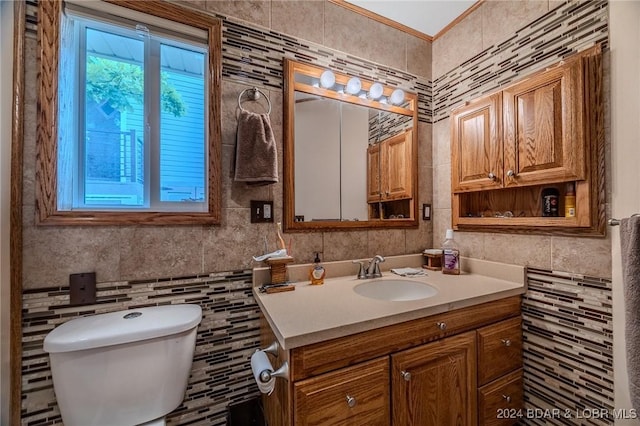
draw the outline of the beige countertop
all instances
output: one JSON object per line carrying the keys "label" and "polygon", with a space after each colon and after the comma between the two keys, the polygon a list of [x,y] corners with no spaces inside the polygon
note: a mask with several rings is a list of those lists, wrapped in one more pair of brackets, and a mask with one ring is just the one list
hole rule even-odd
{"label": "beige countertop", "polygon": [[[350,262],[330,262],[324,264],[328,277],[323,285],[313,286],[304,278],[311,265],[292,265],[289,270],[289,280],[297,281],[295,291],[268,294],[259,292],[257,287],[269,280],[268,268],[254,269],[254,296],[282,347],[289,349],[453,310],[524,293],[526,289],[524,267],[465,258],[461,262],[464,271],[459,275],[447,275],[437,271],[425,270],[427,276],[402,277],[391,273],[388,269],[403,267],[419,267],[422,262],[422,255],[414,255],[387,257],[387,262],[381,264],[383,278],[417,281],[429,284],[437,289],[437,294],[429,298],[410,301],[390,301],[378,300],[359,295],[353,290],[356,285],[379,279],[356,279],[357,268]],[[353,274],[346,276],[330,276],[352,269]]]}

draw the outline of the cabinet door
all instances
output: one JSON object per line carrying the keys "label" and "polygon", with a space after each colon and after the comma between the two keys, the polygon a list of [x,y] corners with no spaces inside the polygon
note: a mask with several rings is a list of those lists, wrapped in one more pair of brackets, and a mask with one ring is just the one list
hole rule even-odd
{"label": "cabinet door", "polygon": [[384,141],[382,147],[383,151],[382,158],[382,188],[385,190],[381,197],[385,200],[403,199],[411,197],[412,191],[412,176],[413,170],[411,158],[412,158],[412,131],[408,131]]}
{"label": "cabinet door", "polygon": [[307,425],[315,425],[384,426],[389,425],[390,414],[389,403],[389,365],[388,356],[367,362],[359,364],[298,382],[294,383],[294,426]]}
{"label": "cabinet door", "polygon": [[399,426],[418,426],[477,425],[476,379],[476,352],[475,331],[447,338],[392,355],[392,414],[393,424]]}
{"label": "cabinet door", "polygon": [[478,100],[453,111],[451,116],[452,136],[451,146],[452,164],[452,186],[453,192],[501,188],[503,178],[503,157],[501,135],[501,94],[497,93]]}
{"label": "cabinet door", "polygon": [[583,89],[582,61],[578,58],[503,90],[504,126],[504,155],[505,187],[514,186],[581,180],[586,176],[585,140],[583,122]]}
{"label": "cabinet door", "polygon": [[367,159],[368,163],[367,170],[368,175],[367,180],[367,196],[368,202],[376,202],[380,201],[381,187],[380,175],[381,167],[381,144],[370,145],[367,150]]}

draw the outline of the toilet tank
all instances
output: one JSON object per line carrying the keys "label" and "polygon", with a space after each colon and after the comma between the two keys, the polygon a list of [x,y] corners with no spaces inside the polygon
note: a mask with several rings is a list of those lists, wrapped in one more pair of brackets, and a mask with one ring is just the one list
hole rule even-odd
{"label": "toilet tank", "polygon": [[177,408],[183,399],[190,373],[195,345],[197,326],[203,316],[200,305],[182,304],[150,307],[89,316],[71,320],[56,328],[47,335],[44,341],[44,350],[49,353],[55,393],[65,426],[116,425],[135,425],[160,418]]}

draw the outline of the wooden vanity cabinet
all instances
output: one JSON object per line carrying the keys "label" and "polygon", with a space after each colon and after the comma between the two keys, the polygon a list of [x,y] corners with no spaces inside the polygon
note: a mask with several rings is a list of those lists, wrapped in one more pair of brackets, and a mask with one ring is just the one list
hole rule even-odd
{"label": "wooden vanity cabinet", "polygon": [[338,370],[294,383],[294,425],[319,426],[331,424],[343,424],[369,426],[385,426],[389,424],[389,364],[387,356],[378,359]]}
{"label": "wooden vanity cabinet", "polygon": [[[598,45],[503,89],[454,109],[451,114],[452,203],[453,229],[481,231],[501,231],[601,235],[604,231],[604,131],[601,52]],[[569,181],[574,185],[577,204],[575,217],[564,218],[564,205],[559,206],[560,217],[542,217],[541,191],[549,186],[559,189],[561,204]],[[514,217],[503,217],[505,211],[511,212]]]}
{"label": "wooden vanity cabinet", "polygon": [[476,425],[476,345],[475,332],[471,331],[391,355],[392,373],[392,425]]}
{"label": "wooden vanity cabinet", "polygon": [[[511,297],[308,345],[281,352],[277,360],[271,359],[276,369],[286,359],[289,363],[289,381],[277,379],[273,395],[262,395],[265,415],[269,426],[328,425],[394,425],[398,426],[504,424],[490,422],[497,420],[497,410],[503,406],[522,407],[522,347],[520,325],[520,296]],[[273,336],[263,317],[262,341],[265,346]]]}

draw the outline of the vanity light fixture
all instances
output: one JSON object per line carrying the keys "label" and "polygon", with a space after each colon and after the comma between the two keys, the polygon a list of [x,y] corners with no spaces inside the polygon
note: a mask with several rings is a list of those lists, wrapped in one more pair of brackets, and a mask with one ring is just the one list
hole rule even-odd
{"label": "vanity light fixture", "polygon": [[405,98],[405,94],[403,90],[401,89],[395,89],[391,94],[389,99],[392,105],[399,105],[403,103]]}
{"label": "vanity light fixture", "polygon": [[370,86],[368,94],[370,99],[375,100],[377,100],[382,96],[383,92],[383,87],[381,83],[375,82],[377,83],[374,83]]}
{"label": "vanity light fixture", "polygon": [[350,94],[355,95],[359,94],[360,91],[362,87],[362,83],[358,77],[353,77],[348,80],[345,91]]}
{"label": "vanity light fixture", "polygon": [[328,89],[333,87],[335,83],[336,79],[335,74],[330,70],[326,70],[321,74],[320,79],[320,84],[323,88],[327,88]]}

